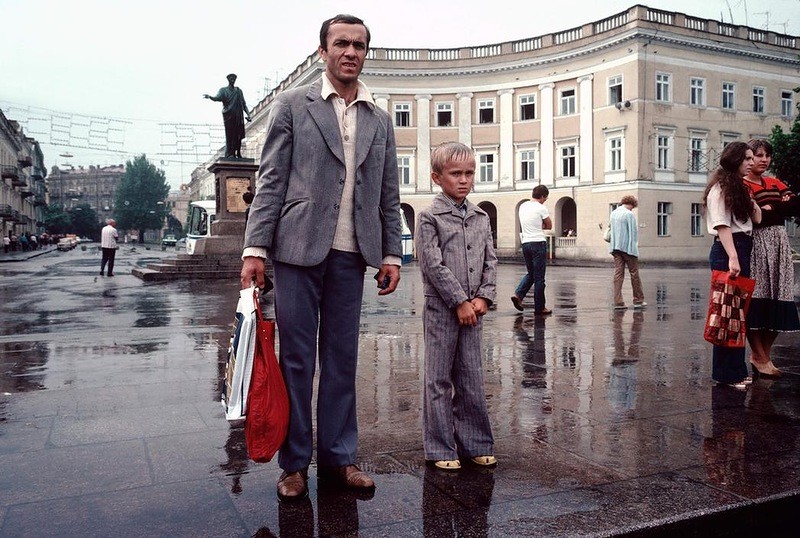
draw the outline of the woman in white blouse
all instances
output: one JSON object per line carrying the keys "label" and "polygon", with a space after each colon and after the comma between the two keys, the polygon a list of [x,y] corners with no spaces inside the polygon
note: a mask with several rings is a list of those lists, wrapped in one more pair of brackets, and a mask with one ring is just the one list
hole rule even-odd
{"label": "woman in white blouse", "polygon": [[[749,278],[753,222],[760,223],[761,211],[741,179],[749,173],[753,163],[753,152],[745,142],[734,142],[725,147],[720,157],[720,165],[711,176],[703,197],[708,231],[714,238],[709,258],[711,269],[728,271],[732,277],[743,276]],[[712,378],[717,382],[743,391],[752,382],[745,360],[745,349],[713,346]]]}

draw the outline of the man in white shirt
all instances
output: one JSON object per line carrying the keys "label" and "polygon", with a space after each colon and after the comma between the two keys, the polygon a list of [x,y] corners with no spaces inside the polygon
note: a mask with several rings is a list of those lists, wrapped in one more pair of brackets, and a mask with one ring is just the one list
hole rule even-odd
{"label": "man in white shirt", "polygon": [[115,227],[116,223],[114,219],[108,219],[105,226],[101,232],[101,244],[102,256],[100,276],[104,276],[106,264],[108,264],[108,277],[114,277],[113,271],[117,246],[118,234]]}
{"label": "man in white shirt", "polygon": [[532,200],[524,202],[519,209],[519,217],[521,228],[522,249],[526,264],[527,273],[520,281],[511,299],[514,306],[519,311],[523,310],[522,302],[530,289],[534,287],[534,314],[539,315],[549,315],[553,311],[545,307],[545,277],[547,248],[546,237],[543,231],[552,229],[552,223],[547,208],[543,205],[549,195],[549,189],[543,185],[537,185],[532,192]]}

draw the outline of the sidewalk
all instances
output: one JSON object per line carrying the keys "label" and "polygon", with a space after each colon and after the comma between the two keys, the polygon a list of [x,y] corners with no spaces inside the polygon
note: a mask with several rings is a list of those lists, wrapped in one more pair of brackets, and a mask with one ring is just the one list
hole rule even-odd
{"label": "sidewalk", "polygon": [[[643,311],[611,311],[611,268],[548,267],[546,294],[553,316],[518,315],[508,300],[524,270],[521,265],[499,265],[497,308],[484,318],[485,380],[499,466],[491,473],[467,467],[455,475],[431,470],[423,462],[421,420],[423,360],[422,287],[416,265],[406,266],[398,293],[378,299],[372,282],[366,286],[358,369],[359,465],[373,475],[378,486],[371,500],[327,488],[310,468],[310,497],[305,503],[281,505],[275,496],[278,463],[256,464],[247,459],[242,429],[227,425],[218,399],[238,283],[193,281],[147,284],[130,275],[131,268],[146,261],[129,252],[117,257],[116,278],[97,277],[96,254],[77,250],[49,259],[46,274],[36,259],[0,271],[0,536],[431,536],[794,536],[800,492],[800,333],[779,336],[773,358],[785,376],[776,380],[758,379],[746,393],[712,386],[710,349],[702,339],[709,275],[705,269],[647,268],[642,271],[648,307]],[[37,273],[39,286],[26,286]]]}
{"label": "sidewalk", "polygon": [[20,251],[22,250],[5,252],[0,249],[0,263],[16,262],[25,261],[57,250],[55,245],[48,245],[32,251]]}

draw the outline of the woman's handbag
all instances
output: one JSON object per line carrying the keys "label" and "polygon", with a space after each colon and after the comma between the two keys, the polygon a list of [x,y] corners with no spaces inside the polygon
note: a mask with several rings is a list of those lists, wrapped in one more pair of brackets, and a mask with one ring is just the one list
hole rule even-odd
{"label": "woman's handbag", "polygon": [[704,339],[714,345],[732,348],[745,348],[746,336],[746,330],[745,323],[747,312],[755,285],[755,280],[741,276],[732,278],[728,271],[712,270],[712,276],[708,310],[704,333]]}
{"label": "woman's handbag", "polygon": [[263,319],[261,308],[258,299],[254,297],[256,312],[256,337],[252,373],[247,403],[247,414],[245,418],[245,439],[249,457],[256,462],[269,462],[283,443],[287,435],[289,420],[289,403],[287,391],[275,352],[274,340],[275,332],[275,321]]}

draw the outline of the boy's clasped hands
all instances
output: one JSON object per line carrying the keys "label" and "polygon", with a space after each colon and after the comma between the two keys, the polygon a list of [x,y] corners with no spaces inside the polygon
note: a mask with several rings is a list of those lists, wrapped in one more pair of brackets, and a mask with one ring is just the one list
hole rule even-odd
{"label": "boy's clasped hands", "polygon": [[488,311],[488,303],[484,298],[476,297],[471,300],[465,301],[458,305],[456,309],[456,313],[459,320],[459,325],[465,326],[466,325],[476,326],[478,321],[478,316],[484,316]]}

